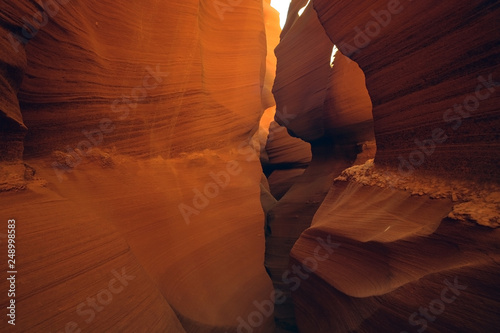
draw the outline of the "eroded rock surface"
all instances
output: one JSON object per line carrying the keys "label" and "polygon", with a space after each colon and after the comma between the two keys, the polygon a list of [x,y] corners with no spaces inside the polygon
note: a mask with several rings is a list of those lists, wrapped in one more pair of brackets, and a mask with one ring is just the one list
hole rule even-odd
{"label": "eroded rock surface", "polygon": [[[265,107],[273,103],[270,93],[273,69],[266,69],[267,42],[264,15],[277,16],[265,1],[214,2],[210,1],[144,1],[120,5],[107,1],[56,1],[1,3],[0,100],[0,151],[2,159],[11,161],[0,168],[2,217],[18,220],[19,262],[18,328],[23,331],[64,331],[66,322],[74,322],[82,331],[175,332],[232,332],[248,324],[249,315],[255,311],[254,301],[269,299],[272,287],[264,268],[264,216],[259,198],[261,170],[257,147],[249,144]],[[110,301],[99,291],[112,288],[113,270],[120,271],[122,267],[136,278]],[[254,332],[272,332],[274,324],[271,316],[261,318]],[[97,296],[98,308],[92,318],[87,305],[78,312],[78,305]],[[24,21],[34,22],[32,17],[42,21],[31,32]],[[27,177],[22,159],[37,172]],[[277,31],[271,20],[267,30]],[[6,307],[6,298],[1,297],[1,305]],[[5,291],[7,286],[5,278],[1,285]]]}
{"label": "eroded rock surface", "polygon": [[[499,5],[496,1],[478,0],[435,3],[431,1],[360,1],[292,0],[286,24],[279,38],[277,15],[268,0],[133,2],[122,6],[108,1],[0,1],[0,206],[3,220],[16,219],[18,330],[29,332],[81,331],[238,333],[418,332],[495,332],[500,322],[499,270],[499,83]],[[1,249],[5,253],[7,236],[0,233]],[[3,279],[0,288],[8,291],[8,281]],[[9,301],[2,296],[0,306],[6,308]]]}
{"label": "eroded rock surface", "polygon": [[[498,165],[499,155],[497,131],[500,125],[498,118],[499,83],[498,47],[499,31],[491,23],[498,20],[498,6],[496,2],[482,0],[460,1],[453,4],[437,4],[431,1],[375,1],[368,4],[363,1],[352,1],[346,4],[324,0],[314,0],[312,3],[327,34],[343,53],[347,55],[359,65],[366,76],[366,83],[373,105],[373,114],[377,145],[376,163],[402,167],[406,171],[408,167],[399,157],[405,158],[410,167],[436,171],[461,177],[477,176],[488,181],[493,179],[498,182]],[[420,163],[420,154],[411,153],[420,149],[415,139],[422,143],[431,140],[437,145],[432,154],[424,154],[424,162]]]}
{"label": "eroded rock surface", "polygon": [[[300,329],[295,322],[294,303],[291,293],[294,289],[294,281],[289,277],[296,273],[289,270],[289,254],[296,241],[304,231],[309,228],[314,215],[327,194],[333,180],[345,169],[356,163],[361,163],[374,154],[374,150],[363,149],[364,143],[373,139],[373,125],[371,121],[371,103],[365,85],[363,72],[357,65],[341,54],[337,54],[332,60],[334,46],[320,23],[311,3],[303,9],[307,2],[292,1],[287,22],[281,35],[281,39],[276,51],[278,61],[276,79],[273,89],[277,105],[275,119],[278,124],[287,128],[289,133],[309,143],[311,147],[312,159],[305,171],[290,167],[286,170],[276,170],[269,177],[270,186],[279,199],[275,206],[267,213],[266,266],[276,289],[284,293],[286,299],[281,303],[276,305],[275,312],[276,324],[280,332],[296,332]],[[298,164],[302,156],[297,152],[298,145],[291,146],[290,140],[277,140],[268,145],[277,160],[286,161],[292,166]],[[358,159],[357,154],[363,152],[362,156]]]}
{"label": "eroded rock surface", "polygon": [[[288,98],[300,100],[298,112],[310,113],[300,124],[291,124],[290,130],[309,141],[314,136],[329,136],[359,145],[370,138],[371,124],[376,142],[376,155],[373,161],[366,152],[358,156],[356,165],[342,172],[331,185],[327,195],[313,215],[311,225],[302,224],[303,230],[295,243],[296,234],[287,240],[293,244],[290,263],[272,278],[276,286],[279,280],[293,295],[288,308],[294,307],[296,327],[288,326],[288,331],[313,332],[411,332],[415,331],[444,332],[495,331],[500,318],[490,310],[499,306],[500,298],[496,285],[500,253],[498,245],[498,139],[498,64],[498,30],[490,26],[500,15],[498,5],[490,1],[460,1],[452,5],[421,1],[338,2],[314,0],[309,4],[315,9],[320,26],[307,15],[308,7],[300,17],[290,16],[277,50],[287,48],[288,38],[297,26],[303,27],[293,39],[315,39],[323,27],[329,41],[340,49],[332,68],[340,64],[352,67],[353,72],[337,69],[338,82],[331,76],[325,93],[326,66],[292,73],[297,81],[294,89],[286,93],[287,75],[280,71],[280,61],[286,61],[288,54],[279,55],[276,85],[277,106]],[[357,105],[367,105],[354,84],[357,65],[363,71],[370,100],[373,105],[373,122],[368,118],[369,113],[356,111]],[[327,95],[323,108],[304,106],[305,101],[315,100],[319,93]],[[305,58],[326,60],[326,47],[321,56],[311,51]],[[297,223],[289,217],[283,224],[291,231]],[[295,0],[290,7],[296,11],[304,4]],[[306,205],[307,199],[295,201],[294,208]],[[288,311],[284,328],[295,319]],[[331,165],[340,161],[332,156]],[[299,98],[302,87],[306,96]],[[314,37],[306,31],[317,31]]]}

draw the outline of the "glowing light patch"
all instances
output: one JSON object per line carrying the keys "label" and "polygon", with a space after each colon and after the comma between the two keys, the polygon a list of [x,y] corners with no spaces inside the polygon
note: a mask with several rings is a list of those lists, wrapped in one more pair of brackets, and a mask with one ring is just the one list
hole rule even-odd
{"label": "glowing light patch", "polygon": [[335,56],[338,51],[338,49],[336,45],[334,45],[332,51],[330,62],[330,67],[333,67],[334,65]]}
{"label": "glowing light patch", "polygon": [[280,27],[283,28],[285,24],[287,17],[289,5],[291,1],[292,0],[271,0],[271,6],[276,9],[279,13],[280,19]]}
{"label": "glowing light patch", "polygon": [[309,4],[311,0],[309,0],[305,6],[298,11],[298,16],[301,16]]}

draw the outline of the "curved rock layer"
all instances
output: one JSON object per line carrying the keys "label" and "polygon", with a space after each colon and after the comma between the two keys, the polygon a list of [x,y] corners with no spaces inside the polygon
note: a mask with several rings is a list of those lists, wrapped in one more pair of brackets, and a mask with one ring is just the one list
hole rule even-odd
{"label": "curved rock layer", "polygon": [[302,234],[292,250],[292,267],[297,266],[302,275],[292,275],[297,320],[301,332],[375,332],[386,331],[473,332],[494,332],[500,319],[494,310],[500,306],[500,295],[495,281],[499,278],[498,262],[500,258],[499,230],[480,229],[473,225],[459,224],[448,219],[443,220],[451,208],[451,199],[431,199],[427,196],[414,196],[407,192],[388,188],[384,189],[341,181],[335,183],[315,216],[311,227]]}
{"label": "curved rock layer", "polygon": [[[277,108],[283,115],[277,112],[276,120],[279,124],[287,127],[292,134],[306,141],[310,142],[321,138],[324,134],[324,127],[322,122],[323,108],[330,69],[330,56],[333,48],[333,44],[328,37],[317,18],[312,6],[307,6],[302,15],[290,27],[284,27],[279,44],[275,50],[277,60],[276,79],[273,88]],[[289,21],[298,16],[297,12],[300,8],[292,2],[287,19]]]}
{"label": "curved rock layer", "polygon": [[[18,54],[8,40],[21,31],[21,17],[38,17],[36,13],[42,13],[49,18],[26,46],[28,66],[16,65],[26,72],[19,95],[24,121],[30,130],[26,145],[27,157],[56,149],[64,149],[67,144],[75,145],[86,137],[74,134],[99,128],[99,120],[104,117],[110,118],[116,130],[106,133],[106,145],[116,145],[121,151],[129,153],[174,155],[178,152],[213,147],[208,142],[194,139],[186,140],[184,118],[189,119],[189,126],[199,139],[211,134],[202,123],[226,124],[226,134],[221,136],[218,146],[247,135],[249,123],[255,124],[261,113],[260,93],[264,77],[255,81],[255,76],[264,75],[265,64],[262,60],[266,53],[264,25],[262,19],[262,3],[257,1],[219,7],[208,1],[195,2],[176,2],[162,5],[144,2],[116,8],[107,3],[99,2],[82,4],[75,2],[57,5],[58,12],[47,9],[8,6],[4,19],[6,25],[15,25],[2,36],[6,47],[2,53],[3,65],[7,68],[24,53],[23,45],[18,45]],[[8,117],[21,124],[21,118],[15,95],[3,96],[11,105],[5,106]],[[10,83],[13,92],[20,83],[21,75],[9,70],[3,78]],[[139,145],[146,141],[152,148],[146,151]],[[54,56],[54,45],[58,45],[58,53],[64,56]],[[203,117],[194,117],[196,110],[202,110]],[[232,51],[225,50],[226,45],[232,45]],[[249,99],[242,99],[241,94],[247,95]]]}
{"label": "curved rock layer", "polygon": [[294,183],[267,214],[266,258],[265,262],[267,270],[273,281],[275,288],[284,294],[286,298],[284,302],[276,305],[275,316],[277,327],[284,330],[283,332],[293,332],[297,330],[294,320],[293,302],[290,293],[290,286],[285,276],[288,269],[290,251],[302,232],[310,226],[313,217],[326,195],[334,178],[353,163],[351,146],[338,148],[333,155],[330,151],[332,145],[326,145],[322,147],[314,147],[312,161],[306,170],[296,178]]}
{"label": "curved rock layer", "polygon": [[[218,8],[210,1],[178,1],[165,4],[143,2],[116,8],[114,4],[99,2],[83,4],[71,2],[26,46],[29,65],[19,96],[26,125],[30,129],[26,143],[26,156],[36,155],[51,149],[65,150],[67,145],[76,146],[87,136],[74,134],[99,129],[100,122],[104,117],[112,121],[103,141],[105,146],[116,146],[119,152],[145,156],[177,156],[181,152],[218,148],[236,141],[245,139],[251,126],[257,122],[262,111],[260,102],[265,54],[265,34],[262,18],[262,3],[258,1],[246,2],[236,6]],[[65,50],[64,57],[52,57],[54,43]],[[205,140],[213,135],[213,126],[223,129],[216,140]],[[42,148],[37,142],[44,142]],[[249,98],[242,99],[242,94]]]}
{"label": "curved rock layer", "polygon": [[[500,15],[498,1],[479,0],[436,3],[428,0],[353,1],[293,0],[276,50],[277,70],[272,90],[276,103],[275,123],[257,131],[263,110],[270,110],[265,123],[270,125],[273,101],[270,91],[275,60],[269,49],[276,45],[278,19],[268,0],[135,2],[119,6],[108,1],[26,0],[15,2],[0,1],[0,207],[4,220],[16,219],[17,278],[16,305],[19,331],[213,332],[298,332],[307,333],[403,331],[458,332],[495,332],[500,324],[498,282],[500,192],[489,193],[476,179],[498,185],[499,139],[499,31],[495,25]],[[428,177],[433,191],[439,176],[452,184],[443,195],[431,196],[412,187],[410,180]],[[279,169],[263,180],[260,162]],[[473,185],[455,189],[453,180],[467,178]],[[6,235],[0,234],[2,252],[7,252]],[[6,308],[10,300],[0,297],[0,307]],[[0,288],[7,291],[10,284],[3,279]],[[352,165],[366,163],[357,169],[345,172]],[[334,45],[340,50],[332,61]]]}
{"label": "curved rock layer", "polygon": [[[497,287],[499,251],[497,226],[500,207],[496,193],[473,192],[488,187],[481,182],[498,184],[498,128],[498,78],[499,31],[490,24],[500,17],[499,4],[493,1],[460,1],[452,5],[427,1],[349,2],[314,0],[309,4],[315,9],[319,23],[308,15],[309,6],[299,18],[296,14],[303,4],[299,1],[292,2],[290,16],[277,49],[278,71],[274,89],[278,108],[288,101],[295,101],[298,123],[285,124],[296,135],[311,142],[314,156],[315,139],[328,137],[338,144],[344,140],[368,148],[372,124],[377,148],[373,172],[350,178],[338,177],[315,213],[311,223],[297,223],[291,218],[282,222],[282,230],[303,230],[297,240],[297,233],[287,239],[288,244],[294,243],[288,267],[284,255],[273,264],[279,268],[272,274],[274,285],[292,292],[293,302],[283,302],[283,306],[294,307],[295,319],[287,311],[282,328],[306,333],[416,331],[445,332],[496,331],[500,317],[493,309],[499,308],[500,298]],[[304,57],[325,63],[328,49],[319,50],[323,33],[340,49],[331,71],[328,67],[295,65],[295,70],[287,71],[284,62],[292,62],[290,39],[300,48],[296,40],[318,40]],[[426,179],[429,189],[416,191],[409,179]],[[363,76],[359,70],[364,74],[371,104],[359,93]],[[307,198],[298,199],[288,213],[307,204]],[[463,178],[473,184],[467,188],[453,188]],[[339,162],[332,150],[321,152],[332,158],[331,166]],[[450,188],[436,190],[441,177]],[[470,196],[477,200],[464,207],[461,201]],[[361,154],[356,164],[367,160],[369,154]],[[488,207],[474,208],[474,203],[488,203]],[[373,102],[373,123],[368,115]],[[295,37],[291,38],[296,27],[302,27]],[[445,195],[425,195],[445,191]],[[360,168],[368,170],[372,162]],[[265,259],[270,263],[268,247]],[[351,66],[352,72],[341,68]]]}
{"label": "curved rock layer", "polygon": [[[12,195],[1,194],[3,216],[16,219],[16,258],[18,274],[16,280],[16,318],[15,332],[97,332],[108,331],[141,332],[146,326],[153,332],[185,332],[181,324],[156,283],[145,271],[143,265],[117,228],[111,223],[107,223],[103,216],[79,200],[74,200],[47,187],[35,186],[32,191],[26,191]],[[9,291],[10,281],[2,279],[0,287]],[[6,235],[2,234],[1,248],[7,252]],[[1,322],[4,332],[10,329],[6,319]],[[2,309],[7,307],[6,297],[2,296]],[[50,168],[46,174],[52,174]]]}
{"label": "curved rock layer", "polygon": [[463,1],[436,4],[432,1],[352,1],[347,4],[335,1],[313,0],[313,5],[327,34],[343,53],[359,64],[366,77],[366,83],[373,105],[374,125],[377,143],[376,163],[398,167],[437,171],[447,174],[456,173],[457,177],[477,176],[486,180],[499,180],[497,169],[500,158],[497,133],[500,127],[498,106],[500,97],[499,90],[499,44],[500,32],[493,23],[498,21],[500,9],[498,2],[485,0]]}
{"label": "curved rock layer", "polygon": [[335,47],[332,61],[333,67],[330,72],[324,104],[324,110],[322,119],[325,130],[325,136],[334,138],[335,142],[346,144],[359,143],[373,140],[374,136],[373,129],[372,104],[366,88],[364,74],[357,64],[341,53]]}
{"label": "curved rock layer", "polygon": [[298,1],[292,1],[287,22],[282,33],[280,43],[275,51],[278,59],[275,84],[273,90],[277,104],[276,122],[288,128],[290,132],[306,141],[311,142],[327,137],[335,138],[336,143],[357,143],[373,139],[372,104],[365,85],[365,75],[356,63],[337,51],[318,19],[311,3],[305,7],[300,8]]}
{"label": "curved rock layer", "polygon": [[[272,18],[276,16],[265,1],[144,1],[121,5],[107,1],[60,1],[2,3],[0,18],[2,50],[0,56],[0,121],[2,158],[18,162],[0,165],[1,215],[18,221],[19,257],[19,328],[24,331],[62,331],[66,322],[74,322],[84,331],[232,332],[252,324],[253,332],[273,332],[272,316],[256,312],[256,302],[270,299],[272,287],[264,268],[264,216],[259,200],[261,171],[258,152],[249,142],[257,127],[264,106],[271,104],[269,79],[273,69],[266,69],[266,31],[264,13]],[[112,293],[119,287],[109,281],[123,268],[136,278],[118,294]],[[78,313],[78,305],[96,296],[95,318],[90,319],[90,312]],[[268,24],[268,30],[277,32],[278,21]],[[106,289],[111,290],[114,301],[106,300]],[[2,296],[0,302],[3,308],[9,302]],[[19,163],[24,150],[24,164]]]}
{"label": "curved rock layer", "polygon": [[[136,325],[153,331],[182,332],[177,323],[179,318],[186,332],[217,332],[234,331],[256,311],[255,301],[269,300],[272,286],[262,264],[264,259],[264,228],[262,208],[259,201],[259,179],[262,171],[255,155],[253,161],[247,163],[245,155],[236,154],[229,156],[223,151],[218,153],[205,151],[176,159],[158,158],[138,161],[128,156],[112,156],[112,165],[103,167],[99,160],[85,163],[58,179],[53,170],[38,159],[25,161],[37,171],[35,181],[29,182],[24,191],[0,193],[3,214],[23,225],[17,232],[20,263],[18,267],[20,278],[17,297],[20,318],[26,318],[17,326],[34,332],[42,329],[59,330],[69,321],[76,322],[81,329],[99,332],[105,327],[131,332],[141,331]],[[133,275],[138,274],[154,288],[132,281],[108,308],[106,299],[98,304],[99,319],[91,320],[76,307],[81,303],[87,303],[87,297],[95,297],[113,277],[112,269],[119,271],[123,265]],[[255,332],[272,332],[272,317],[257,317],[252,323],[258,322]],[[40,313],[34,305],[45,302],[45,293],[51,293],[51,306]],[[65,297],[74,289],[82,290],[71,297]],[[146,310],[150,316],[138,317]],[[100,281],[94,281],[96,275],[100,277]],[[117,302],[123,297],[127,302]],[[2,306],[7,306],[3,297]],[[56,316],[56,321],[47,320]]]}
{"label": "curved rock layer", "polygon": [[277,105],[275,119],[278,124],[287,128],[290,134],[310,143],[312,159],[305,171],[293,169],[302,159],[297,145],[291,146],[292,141],[276,136],[277,140],[268,142],[268,155],[271,162],[286,162],[288,168],[276,170],[269,177],[270,190],[279,201],[267,212],[266,266],[276,289],[284,294],[284,302],[277,302],[275,316],[277,327],[280,332],[296,332],[300,329],[295,322],[294,305],[291,295],[291,286],[288,279],[290,251],[299,237],[311,224],[313,217],[326,195],[334,179],[345,169],[356,163],[362,163],[375,152],[363,146],[365,142],[373,139],[373,124],[371,120],[371,103],[365,84],[363,73],[356,63],[339,53],[332,59],[334,46],[319,21],[311,4],[306,1],[292,1],[286,23],[281,35],[280,43],[276,49],[277,61],[276,79],[273,89]]}
{"label": "curved rock layer", "polygon": [[279,125],[275,120],[269,124],[269,133],[265,148],[268,159],[265,164],[272,168],[282,168],[303,167],[310,163],[312,158],[311,151],[311,145],[297,138],[290,136],[286,127]]}

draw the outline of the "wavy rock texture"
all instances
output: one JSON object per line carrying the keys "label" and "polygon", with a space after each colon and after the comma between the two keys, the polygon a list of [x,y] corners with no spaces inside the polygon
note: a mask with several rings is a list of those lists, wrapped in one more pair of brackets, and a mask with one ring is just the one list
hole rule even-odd
{"label": "wavy rock texture", "polygon": [[312,157],[311,152],[311,145],[300,139],[290,136],[286,127],[279,125],[275,120],[269,124],[269,133],[265,148],[268,159],[266,166],[272,169],[286,167],[290,168],[295,167],[302,167],[310,163]]}
{"label": "wavy rock texture", "polygon": [[339,149],[332,155],[330,151],[331,146],[327,145],[323,147],[314,147],[312,161],[304,173],[298,176],[291,187],[267,214],[268,235],[266,239],[266,267],[273,281],[275,287],[286,294],[286,302],[276,305],[275,312],[275,317],[279,328],[285,331],[295,331],[293,304],[289,292],[289,285],[283,275],[288,268],[290,250],[303,231],[308,228],[315,213],[325,197],[334,178],[343,170],[351,165],[353,161],[348,154],[352,152],[348,149],[343,150]]}
{"label": "wavy rock texture", "polygon": [[[366,83],[373,105],[373,114],[377,145],[376,163],[399,167],[399,155],[408,160],[412,151],[418,149],[415,139],[422,141],[433,138],[432,131],[441,129],[444,133],[436,137],[448,136],[444,142],[436,142],[435,150],[418,168],[424,170],[442,171],[446,174],[455,173],[457,177],[481,176],[488,181],[492,179],[499,180],[497,171],[499,156],[497,130],[500,126],[498,114],[499,87],[494,81],[500,82],[498,42],[500,33],[492,23],[498,20],[498,3],[494,1],[476,0],[437,5],[431,1],[376,1],[369,3],[362,1],[352,1],[347,4],[323,0],[314,0],[313,4],[328,35],[341,51],[359,64],[366,76]],[[414,157],[416,164],[420,164],[419,157]]]}
{"label": "wavy rock texture", "polygon": [[[145,271],[143,265],[117,228],[92,207],[74,198],[82,195],[74,190],[73,198],[46,187],[35,185],[32,189],[9,196],[2,194],[2,214],[16,220],[16,254],[18,275],[16,281],[16,304],[17,312],[16,331],[31,332],[75,332],[84,330],[92,332],[117,331],[140,332],[147,326],[150,331],[163,332],[185,332],[181,324],[156,283]],[[0,286],[5,290],[9,289],[8,280],[2,279]],[[2,249],[6,251],[6,238],[3,234]],[[7,331],[9,325],[2,318],[2,327]],[[49,168],[46,172],[50,180],[59,181],[50,178],[53,173]],[[7,307],[4,296],[1,307]],[[123,283],[117,276],[125,277]],[[72,181],[71,185],[79,185]]]}
{"label": "wavy rock texture", "polygon": [[[358,183],[336,182],[314,218],[311,228],[304,232],[292,250],[293,264],[303,268],[306,276],[300,279],[294,295],[297,319],[301,332],[378,332],[383,331],[476,332],[493,332],[497,328],[499,316],[491,310],[499,307],[500,299],[495,282],[499,276],[498,263],[500,256],[498,241],[498,230],[479,229],[473,225],[460,224],[444,218],[450,210],[451,199],[431,199],[427,196],[413,196],[407,192],[386,188],[365,186]],[[335,244],[329,251],[316,251],[322,241]]]}
{"label": "wavy rock texture", "polygon": [[[141,1],[118,5],[109,1],[45,0],[0,1],[0,206],[3,220],[17,219],[17,330],[25,332],[99,332],[260,333],[283,332],[320,333],[343,332],[496,332],[500,323],[498,282],[500,204],[498,166],[499,156],[499,32],[496,26],[500,13],[498,1],[478,0],[435,3],[429,0],[349,1],[293,0],[274,57],[272,50],[278,42],[277,14],[266,0]],[[2,254],[7,251],[6,235],[0,234]],[[7,308],[8,299],[0,297],[0,307]],[[332,61],[334,45],[340,50]],[[0,289],[9,290],[5,278]]]}
{"label": "wavy rock texture", "polygon": [[[284,113],[286,117],[278,114],[276,118],[278,123],[287,127],[291,133],[309,142],[323,137],[324,131],[322,124],[322,111],[325,98],[330,66],[330,57],[333,46],[317,18],[312,6],[308,6],[300,18],[287,30],[282,33],[280,43],[275,50],[278,60],[275,83],[273,87],[273,91],[277,105],[277,109]],[[290,7],[287,20],[291,20],[299,14]]]}
{"label": "wavy rock texture", "polygon": [[311,161],[311,145],[297,138],[291,137],[284,126],[280,126],[277,122],[273,121],[269,124],[269,131],[265,145],[265,155],[267,158],[263,163],[264,171],[269,177],[270,190],[276,199],[280,199],[294,183],[297,176],[301,175],[306,167]]}
{"label": "wavy rock texture", "polygon": [[[295,322],[294,305],[291,295],[291,282],[288,278],[289,256],[292,247],[304,230],[310,227],[313,217],[326,195],[334,179],[345,169],[356,163],[362,163],[375,152],[362,147],[364,142],[373,139],[373,126],[371,122],[371,103],[365,85],[363,73],[356,64],[338,53],[331,67],[333,44],[321,25],[311,4],[307,6],[299,18],[298,11],[306,5],[307,1],[292,1],[286,24],[281,35],[280,43],[275,51],[278,60],[275,83],[273,89],[277,105],[275,120],[280,125],[286,127],[291,134],[311,144],[312,159],[305,171],[290,168],[274,171],[269,178],[270,189],[278,201],[267,214],[266,266],[276,289],[283,292],[286,298],[281,304],[276,304],[275,315],[277,327],[280,332],[297,332],[298,328]],[[286,161],[289,166],[297,165],[301,159],[296,149],[292,149],[291,141],[276,140],[268,143],[268,155],[275,157],[275,161]],[[357,162],[357,154],[364,150]]]}
{"label": "wavy rock texture", "polygon": [[[66,322],[74,321],[82,331],[175,332],[233,332],[252,323],[255,332],[273,332],[271,316],[250,316],[256,309],[255,301],[269,300],[272,287],[264,268],[264,215],[259,201],[261,169],[257,151],[248,142],[256,130],[264,105],[271,103],[266,81],[266,42],[263,7],[268,15],[273,16],[268,4],[260,1],[223,2],[203,1],[144,1],[120,5],[107,1],[61,1],[42,8],[41,2],[27,1],[1,4],[2,49],[0,56],[2,158],[14,162],[2,165],[2,217],[18,220],[19,258],[19,330],[24,331],[64,331]],[[77,312],[79,303],[107,288],[114,269],[120,271],[121,267],[136,278],[109,302],[102,293],[93,319]],[[35,16],[48,18],[25,46],[20,44],[17,52],[11,44],[12,34],[22,34],[23,19]],[[24,166],[20,161],[26,127],[28,131],[24,142]],[[2,296],[1,305],[6,306],[7,299]]]}
{"label": "wavy rock texture", "polygon": [[[377,149],[372,171],[353,177],[340,177],[334,182],[318,210],[310,213],[312,224],[304,223],[286,240],[293,245],[290,263],[286,267],[286,256],[282,253],[272,282],[291,293],[293,302],[283,303],[288,309],[280,319],[277,306],[278,325],[287,331],[314,332],[472,332],[494,332],[500,321],[499,315],[491,310],[499,307],[500,299],[497,288],[499,251],[497,226],[499,206],[496,192],[487,194],[486,188],[498,188],[480,182],[498,183],[498,97],[498,30],[491,25],[500,15],[498,3],[490,1],[462,1],[452,4],[406,1],[348,2],[315,0],[311,2],[320,24],[307,16],[308,7],[300,18],[290,16],[277,49],[278,67],[275,89],[277,107],[288,99],[297,101],[300,124],[291,123],[288,128],[298,136],[311,141],[314,150],[315,137],[327,136],[338,142],[360,143],[369,139],[373,124]],[[283,63],[293,51],[283,52],[297,26],[303,27],[293,41],[317,39],[308,58],[318,60],[306,69],[295,65],[293,89],[286,91],[291,73],[287,74]],[[320,52],[321,28],[344,56],[337,54],[332,71],[317,63],[321,59],[325,60],[327,48]],[[362,77],[354,68],[358,65],[366,77],[366,84],[373,107],[373,122],[369,117],[368,102],[355,92],[360,85],[348,85],[349,79],[360,82]],[[291,231],[296,224],[290,217],[283,224]],[[342,161],[330,150],[331,166]],[[303,6],[299,0],[291,5],[291,12]],[[303,197],[295,203],[294,208],[306,205]],[[356,163],[364,163],[370,154],[363,154]],[[465,189],[460,181],[465,178],[472,184]],[[441,185],[440,178],[445,179],[446,189],[434,188]],[[294,306],[296,327],[289,309]],[[351,65],[353,72],[344,71],[341,67]],[[271,262],[267,248],[266,262]],[[475,201],[462,202],[473,197]]]}

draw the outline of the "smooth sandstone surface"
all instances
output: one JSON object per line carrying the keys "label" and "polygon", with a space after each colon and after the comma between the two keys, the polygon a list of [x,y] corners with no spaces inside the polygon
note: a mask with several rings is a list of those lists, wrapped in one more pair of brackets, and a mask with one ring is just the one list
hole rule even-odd
{"label": "smooth sandstone surface", "polygon": [[[455,332],[496,332],[500,323],[498,282],[500,208],[499,161],[499,31],[497,25],[500,9],[495,1],[479,0],[436,3],[428,0],[351,1],[291,0],[287,22],[280,34],[277,13],[267,0],[142,1],[120,5],[106,1],[0,1],[0,208],[2,219],[16,219],[18,332],[135,332],[210,333]],[[7,238],[0,230],[0,250],[5,254]],[[7,308],[7,298],[1,296],[0,307]],[[5,278],[0,289],[9,290]]]}
{"label": "smooth sandstone surface", "polygon": [[[1,4],[1,76],[0,110],[2,159],[0,204],[3,217],[17,219],[19,226],[19,329],[27,332],[65,330],[65,323],[74,321],[82,331],[175,332],[236,332],[256,309],[254,302],[268,300],[273,289],[264,268],[264,214],[259,200],[261,171],[258,148],[249,143],[265,107],[273,102],[270,95],[272,57],[268,57],[264,16],[277,17],[266,1],[225,2],[199,1],[139,2],[121,5],[99,1],[61,1],[53,8],[29,1]],[[107,287],[114,269],[120,272],[121,266],[137,277],[91,320],[77,313],[77,306]],[[23,19],[48,17],[26,44],[12,44],[12,34],[22,35]],[[273,332],[272,315],[258,317],[255,332]],[[270,20],[267,29],[278,34],[277,24]]]}
{"label": "smooth sandstone surface", "polygon": [[[374,332],[382,330],[414,331],[424,328],[430,332],[446,332],[495,331],[499,317],[491,311],[499,305],[498,291],[494,282],[499,277],[498,264],[498,230],[486,230],[444,219],[451,206],[451,200],[431,199],[426,196],[413,196],[407,192],[392,189],[366,186],[357,183],[337,182],[331,190],[315,216],[311,227],[303,233],[292,250],[293,264],[309,268],[311,273],[301,280],[294,296],[298,324],[301,332],[348,332],[354,330],[364,332]],[[336,245],[323,251],[322,242]],[[426,317],[418,312],[426,308],[430,316]],[[458,290],[451,289],[449,285],[460,286]]]}

